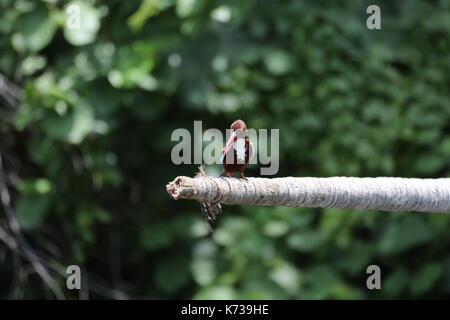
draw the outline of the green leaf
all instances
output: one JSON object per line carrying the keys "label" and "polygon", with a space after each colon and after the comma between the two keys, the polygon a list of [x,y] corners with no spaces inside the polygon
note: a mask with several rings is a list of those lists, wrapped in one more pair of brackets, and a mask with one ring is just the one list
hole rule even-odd
{"label": "green leaf", "polygon": [[92,110],[88,106],[81,104],[74,108],[74,109],[63,116],[53,114],[42,120],[42,126],[51,137],[58,139],[64,140],[73,144],[79,144],[92,130],[94,126],[94,118]]}
{"label": "green leaf", "polygon": [[22,181],[18,186],[18,188],[22,195],[32,195],[45,194],[49,193],[52,189],[52,184],[48,179],[42,178],[38,178],[40,179],[26,180]]}
{"label": "green leaf", "polygon": [[422,155],[417,158],[416,163],[417,172],[423,174],[432,174],[439,171],[446,163],[446,162],[442,157],[438,155],[429,154],[427,155]]}
{"label": "green leaf", "polygon": [[290,293],[296,293],[300,286],[300,277],[298,272],[295,267],[287,263],[283,263],[276,266],[271,272],[269,276],[272,280],[285,290]]}
{"label": "green leaf", "polygon": [[428,264],[421,268],[418,272],[413,275],[411,285],[411,291],[414,296],[417,296],[425,293],[430,290],[434,283],[438,280],[442,273],[442,269],[441,265],[437,263]]}
{"label": "green leaf", "polygon": [[182,18],[185,18],[191,16],[195,13],[199,12],[200,10],[206,2],[207,1],[201,0],[177,0],[176,3],[176,11],[178,16]]}
{"label": "green leaf", "polygon": [[165,292],[170,294],[174,293],[185,285],[188,281],[189,277],[186,258],[180,257],[173,257],[163,260],[158,264],[156,269],[155,276],[156,284]]}
{"label": "green leaf", "polygon": [[291,57],[286,52],[279,50],[274,50],[276,51],[271,51],[265,56],[264,61],[265,65],[269,72],[275,75],[281,75],[285,74],[290,71],[293,66],[293,62]]}
{"label": "green leaf", "polygon": [[410,277],[407,271],[403,268],[401,268],[396,270],[387,277],[382,288],[382,289],[386,291],[390,297],[397,297],[404,289],[408,284],[410,279]]}
{"label": "green leaf", "polygon": [[45,57],[39,56],[30,56],[26,58],[25,58],[20,67],[21,71],[24,75],[31,75],[37,71],[40,70],[45,67],[45,66],[47,62]]}
{"label": "green leaf", "polygon": [[288,232],[289,228],[289,224],[287,222],[279,220],[271,220],[266,223],[264,227],[264,232],[267,236],[272,237],[279,237],[284,235]]}
{"label": "green leaf", "polygon": [[232,300],[237,298],[237,295],[235,291],[232,287],[226,286],[215,286],[207,288],[206,288],[199,291],[194,297],[194,299],[201,300]]}
{"label": "green leaf", "polygon": [[127,22],[130,28],[134,31],[139,31],[144,25],[147,20],[153,16],[158,14],[162,10],[167,8],[173,4],[173,0],[143,0],[139,8],[130,17]]}
{"label": "green leaf", "polygon": [[297,234],[290,235],[287,241],[288,246],[293,249],[304,252],[309,252],[315,250],[322,243],[324,238],[323,233],[316,231],[307,230],[307,231],[300,232]]}
{"label": "green leaf", "polygon": [[339,286],[341,283],[339,275],[333,267],[325,265],[315,264],[317,265],[306,272],[305,281],[308,285],[308,296],[312,299],[324,299],[330,296],[330,294],[334,287]]}
{"label": "green leaf", "polygon": [[50,197],[46,195],[40,196],[31,196],[25,197],[20,199],[15,209],[15,213],[18,221],[21,227],[25,230],[29,230],[34,229],[39,227],[47,214],[50,203]]}
{"label": "green leaf", "polygon": [[150,74],[155,65],[155,49],[152,42],[137,41],[130,46],[120,48],[116,56],[114,66],[108,74],[108,79],[111,85],[116,88],[130,88],[138,86],[145,90],[152,91],[156,89],[159,81]]}
{"label": "green leaf", "polygon": [[418,217],[405,217],[405,219],[401,221],[392,222],[387,228],[379,244],[378,250],[383,254],[393,254],[405,251],[431,240],[433,235],[425,220],[421,219]]}
{"label": "green leaf", "polygon": [[214,260],[207,258],[198,258],[192,262],[192,272],[194,280],[201,286],[205,286],[211,284],[216,276],[216,272]]}
{"label": "green leaf", "polygon": [[[23,47],[33,52],[37,52],[47,46],[52,40],[57,28],[57,26],[53,18],[45,7],[39,6],[37,9],[25,14],[22,18],[17,30],[17,38],[21,42],[23,42]],[[16,45],[16,49],[21,49]]]}

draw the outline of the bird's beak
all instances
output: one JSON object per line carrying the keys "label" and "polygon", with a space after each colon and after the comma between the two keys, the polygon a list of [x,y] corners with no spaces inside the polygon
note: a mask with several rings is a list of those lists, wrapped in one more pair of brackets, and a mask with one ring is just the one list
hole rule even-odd
{"label": "bird's beak", "polygon": [[234,141],[236,137],[236,133],[234,131],[230,136],[228,141],[225,147],[222,152],[225,154],[232,148]]}

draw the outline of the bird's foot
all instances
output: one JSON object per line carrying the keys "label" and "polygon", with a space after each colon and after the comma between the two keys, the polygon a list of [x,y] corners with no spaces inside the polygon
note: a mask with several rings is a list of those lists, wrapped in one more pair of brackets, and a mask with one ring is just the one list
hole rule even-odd
{"label": "bird's foot", "polygon": [[246,178],[243,173],[244,172],[240,172],[240,179],[247,180],[249,179],[247,178]]}

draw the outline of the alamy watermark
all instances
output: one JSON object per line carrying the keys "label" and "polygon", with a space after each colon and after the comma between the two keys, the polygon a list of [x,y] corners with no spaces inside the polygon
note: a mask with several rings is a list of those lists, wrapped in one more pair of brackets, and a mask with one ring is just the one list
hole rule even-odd
{"label": "alamy watermark", "polygon": [[81,270],[79,266],[77,265],[71,265],[67,267],[66,272],[69,275],[66,281],[66,283],[67,289],[71,290],[75,289],[80,290],[81,288]]}
{"label": "alamy watermark", "polygon": [[71,30],[80,30],[81,28],[81,10],[79,5],[75,4],[70,4],[66,9],[66,16],[67,14],[66,24],[67,28]]}
{"label": "alamy watermark", "polygon": [[366,279],[366,285],[369,290],[380,289],[381,289],[381,270],[379,266],[377,265],[371,265],[367,267],[366,272],[366,273],[371,275]]}
{"label": "alamy watermark", "polygon": [[367,18],[366,22],[366,25],[369,30],[377,29],[381,29],[381,10],[379,6],[377,5],[371,5],[367,7],[366,12],[368,14],[372,14]]}
{"label": "alamy watermark", "polygon": [[[233,133],[232,129],[226,129],[226,140],[221,130],[214,128],[209,128],[204,131],[202,121],[194,121],[193,128],[193,135],[187,128],[179,128],[174,130],[171,135],[171,141],[178,142],[172,149],[171,154],[171,160],[175,165],[186,164],[222,164],[223,160],[220,155],[223,150],[225,141],[229,141],[230,137]],[[252,152],[254,156],[249,159],[249,164],[260,164],[260,175],[275,175],[279,169],[279,129],[260,129],[258,130],[249,128],[246,133],[249,139],[252,143]],[[238,138],[236,145],[238,153],[240,144]]]}

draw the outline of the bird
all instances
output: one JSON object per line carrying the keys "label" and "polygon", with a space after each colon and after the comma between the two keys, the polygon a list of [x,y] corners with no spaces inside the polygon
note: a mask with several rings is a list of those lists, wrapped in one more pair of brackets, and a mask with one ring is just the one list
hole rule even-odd
{"label": "bird", "polygon": [[[228,141],[221,153],[221,160],[224,167],[221,176],[225,174],[228,177],[233,177],[233,173],[239,172],[242,179],[247,179],[243,173],[254,153],[253,145],[248,136],[248,130],[244,121],[239,119],[233,122],[230,127],[232,132]],[[212,234],[217,217],[222,212],[222,208],[220,202],[200,202],[201,213],[210,234]],[[199,171],[195,177],[207,177],[203,165],[200,165]]]}
{"label": "bird", "polygon": [[228,177],[233,177],[233,173],[239,173],[239,178],[247,180],[247,179],[244,175],[244,171],[250,160],[254,155],[254,147],[248,136],[248,128],[243,120],[238,119],[231,124],[231,134],[226,145],[222,150],[221,157],[224,169],[222,173],[223,174]]}

